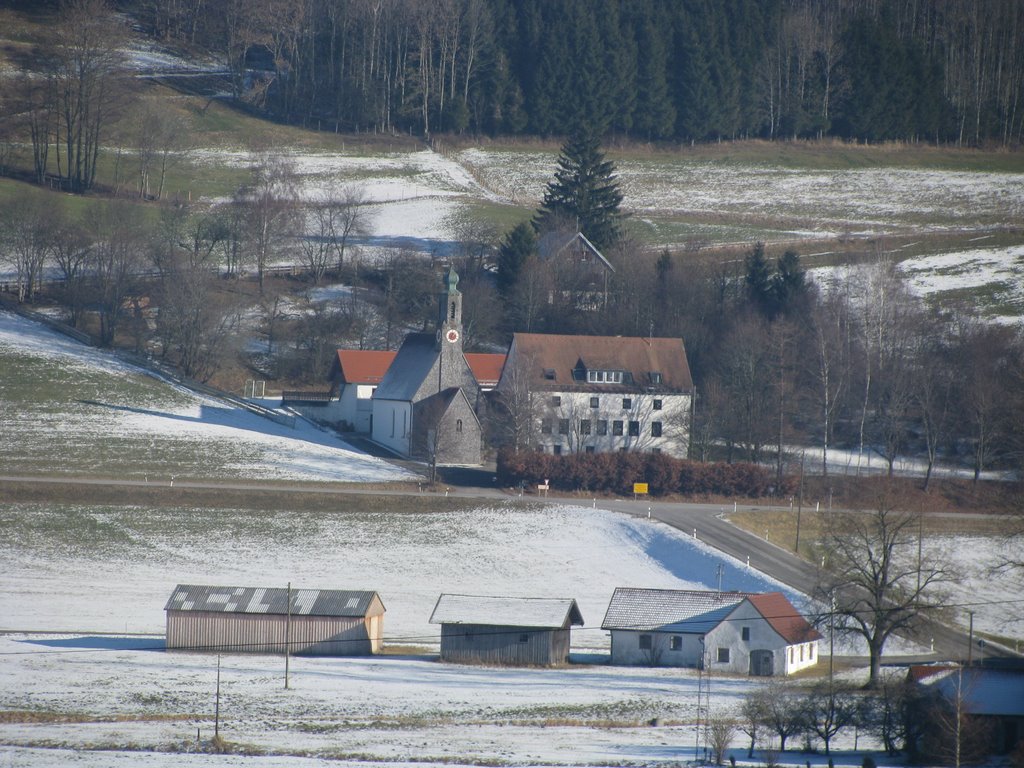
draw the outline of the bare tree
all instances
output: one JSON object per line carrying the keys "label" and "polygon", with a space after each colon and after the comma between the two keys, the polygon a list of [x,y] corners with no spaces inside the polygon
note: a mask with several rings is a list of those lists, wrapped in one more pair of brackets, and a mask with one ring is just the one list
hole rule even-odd
{"label": "bare tree", "polygon": [[776,679],[762,687],[761,692],[765,727],[779,738],[780,751],[785,751],[787,740],[803,731],[805,726],[804,713],[800,694],[791,686]]}
{"label": "bare tree", "polygon": [[107,204],[98,210],[96,216],[92,219],[90,237],[95,245],[90,251],[88,270],[92,296],[99,309],[100,323],[100,343],[106,347],[112,343],[128,297],[135,290],[143,259],[145,234],[140,212],[136,206],[124,202],[116,201]]}
{"label": "bare tree", "polygon": [[297,228],[296,205],[296,176],[293,164],[286,157],[260,151],[252,154],[250,168],[250,182],[236,192],[235,199],[240,208],[244,235],[255,260],[260,291],[263,290],[266,269],[272,259],[286,249]]}
{"label": "bare tree", "polygon": [[[148,101],[134,117],[132,132],[137,152],[138,174],[138,190],[140,197],[146,198],[161,199],[164,191],[167,171],[177,159],[185,145],[187,127],[182,119],[162,108],[158,108]],[[155,192],[152,187],[152,177],[155,172],[158,176]]]}
{"label": "bare tree", "polygon": [[750,738],[750,744],[748,749],[747,758],[751,759],[760,734],[766,729],[766,723],[768,719],[768,705],[765,688],[758,688],[748,694],[744,699],[740,708],[740,719],[737,725],[738,729]]}
{"label": "bare tree", "polygon": [[719,766],[724,763],[725,754],[735,735],[736,726],[729,720],[720,716],[712,718],[708,726],[708,733],[709,745],[711,749],[712,763]]}
{"label": "bare tree", "polygon": [[122,52],[127,34],[125,25],[114,13],[111,3],[106,0],[66,0],[46,46],[52,90],[58,116],[58,168],[72,191],[85,192],[95,184],[97,163],[103,135],[121,108]]}
{"label": "bare tree", "polygon": [[50,223],[53,228],[53,260],[62,278],[58,289],[64,302],[70,311],[70,324],[78,329],[82,320],[88,291],[90,258],[93,244],[83,224],[79,221],[71,218],[63,205],[57,205],[50,214]]}
{"label": "bare tree", "polygon": [[335,266],[339,273],[343,269],[345,252],[353,237],[364,232],[368,224],[368,216],[362,188],[346,187],[341,193],[322,202],[311,203],[306,208],[306,217],[310,231],[302,240],[301,247],[304,264],[317,284],[321,281],[329,269]]}
{"label": "bare tree", "polygon": [[830,754],[832,740],[844,729],[860,721],[863,713],[863,698],[849,685],[830,680],[817,683],[803,699],[806,728],[823,740],[826,755]]}
{"label": "bare tree", "polygon": [[833,515],[823,544],[825,569],[821,573],[816,593],[823,604],[830,605],[836,621],[836,630],[862,637],[868,645],[870,663],[869,688],[879,683],[880,660],[886,642],[896,633],[913,630],[925,619],[938,617],[943,609],[942,586],[954,580],[954,574],[941,558],[922,555],[919,546],[920,514],[900,510],[897,506],[898,498],[887,483],[879,490],[874,510]]}
{"label": "bare tree", "polygon": [[539,418],[539,401],[533,390],[533,374],[535,362],[527,356],[522,356],[515,359],[505,366],[495,400],[493,431],[496,435],[500,444],[507,445],[515,451],[527,449],[533,445],[536,426]]}
{"label": "bare tree", "polygon": [[53,246],[53,231],[50,200],[34,194],[20,197],[0,205],[0,258],[6,257],[7,262],[14,268],[18,298],[19,302],[32,301],[36,292],[43,268]]}

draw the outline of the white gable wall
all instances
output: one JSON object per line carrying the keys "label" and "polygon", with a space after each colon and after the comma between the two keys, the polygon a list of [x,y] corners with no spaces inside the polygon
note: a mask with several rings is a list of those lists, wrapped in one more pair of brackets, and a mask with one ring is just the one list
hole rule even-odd
{"label": "white gable wall", "polygon": [[374,441],[403,456],[407,456],[411,453],[412,403],[408,401],[401,401],[373,399],[373,427],[371,436]]}
{"label": "white gable wall", "polygon": [[373,411],[372,395],[377,385],[366,384],[348,383],[342,386],[339,401],[339,418],[351,425],[354,431],[365,434],[371,434],[371,415]]}

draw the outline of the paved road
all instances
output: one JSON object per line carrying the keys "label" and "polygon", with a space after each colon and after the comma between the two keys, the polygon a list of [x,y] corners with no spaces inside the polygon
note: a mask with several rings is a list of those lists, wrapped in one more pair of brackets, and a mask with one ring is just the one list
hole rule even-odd
{"label": "paved road", "polygon": [[[722,518],[731,507],[715,504],[675,503],[650,501],[568,498],[527,496],[522,498],[524,503],[576,504],[656,519],[676,528],[776,579],[799,592],[811,595],[818,581],[815,566],[795,556],[791,551],[731,525]],[[231,483],[160,478],[139,480],[68,477],[12,476],[0,475],[0,483],[55,484],[66,486],[103,486],[127,488],[161,488],[246,491],[263,494],[314,494],[406,496],[443,494],[458,498],[516,500],[520,498],[501,489],[482,486],[451,486],[441,492],[398,488],[358,487],[299,483],[287,484],[271,484],[247,481]],[[920,635],[917,642],[927,648],[934,640],[935,655],[921,656],[921,660],[966,658],[969,642],[966,633],[959,628],[932,623]],[[987,645],[985,656],[1014,655],[1010,650]],[[767,509],[763,506],[744,506],[739,509]]]}

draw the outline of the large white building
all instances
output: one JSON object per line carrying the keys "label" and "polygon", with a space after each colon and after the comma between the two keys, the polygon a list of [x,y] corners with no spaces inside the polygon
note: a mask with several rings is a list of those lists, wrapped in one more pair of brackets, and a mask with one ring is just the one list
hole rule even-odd
{"label": "large white building", "polygon": [[626,451],[663,453],[683,459],[688,455],[693,385],[682,339],[516,333],[513,339],[497,390],[506,406],[528,410],[530,448],[557,454]]}

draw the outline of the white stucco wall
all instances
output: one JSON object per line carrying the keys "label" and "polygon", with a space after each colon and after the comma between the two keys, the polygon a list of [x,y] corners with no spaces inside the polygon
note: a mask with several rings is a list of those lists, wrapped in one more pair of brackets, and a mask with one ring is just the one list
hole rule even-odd
{"label": "white stucco wall", "polygon": [[408,456],[410,452],[410,440],[412,425],[412,411],[411,404],[407,401],[395,401],[374,399],[373,404],[373,423],[372,440],[390,449],[403,456]]}
{"label": "white stucco wall", "polygon": [[345,384],[342,389],[339,400],[339,417],[351,425],[354,431],[365,434],[371,434],[371,415],[373,411],[372,395],[377,385],[357,384]]}
{"label": "white stucco wall", "polygon": [[[659,451],[676,458],[687,458],[688,452],[691,399],[689,394],[632,394],[612,393],[596,388],[587,392],[539,392],[533,394],[536,423],[534,427],[535,447],[551,453],[559,446],[562,454],[587,452],[588,447],[599,453],[618,451],[622,449],[639,452]],[[637,422],[639,435],[629,435],[630,422]],[[561,420],[568,420],[568,430],[563,434],[559,433]],[[615,435],[615,422],[622,422],[622,435]],[[550,420],[550,434],[544,433],[543,424],[545,420]],[[655,423],[660,424],[661,437],[653,435]],[[599,434],[601,421],[606,422],[606,435]],[[591,398],[597,398],[597,408],[591,405]],[[584,421],[589,421],[589,435],[584,425]],[[656,401],[660,401],[661,409],[655,409]],[[629,400],[629,408],[624,407],[624,400]],[[561,402],[555,406],[555,397]]]}
{"label": "white stucco wall", "polygon": [[[742,603],[730,616],[705,635],[701,644],[701,635],[666,632],[643,632],[631,630],[612,630],[612,663],[625,665],[697,667],[704,649],[707,667],[712,672],[747,675],[751,673],[750,652],[767,651],[772,654],[773,675],[787,675],[814,665],[818,659],[817,640],[790,647],[750,603]],[[640,647],[640,638],[645,635],[651,638],[650,650]],[[728,661],[720,661],[719,649],[728,649]],[[673,636],[680,638],[678,651],[671,648]],[[789,662],[791,648],[793,661]],[[744,640],[744,628],[748,636]],[[804,650],[801,659],[801,646]]]}

